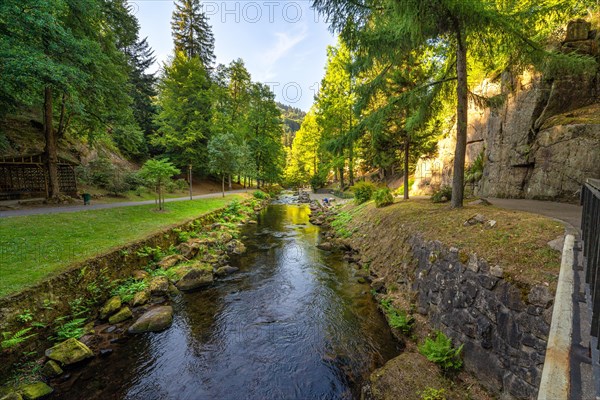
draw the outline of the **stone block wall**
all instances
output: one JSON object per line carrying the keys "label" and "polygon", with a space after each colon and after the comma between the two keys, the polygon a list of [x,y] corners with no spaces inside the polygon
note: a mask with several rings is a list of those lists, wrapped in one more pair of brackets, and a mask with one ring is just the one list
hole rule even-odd
{"label": "stone block wall", "polygon": [[414,257],[418,261],[412,282],[412,288],[416,297],[417,311],[428,318],[433,326],[452,338],[455,344],[464,344],[463,356],[466,368],[493,392],[508,394],[511,398],[534,399],[540,383],[552,313],[553,297],[546,286],[523,287],[504,279],[502,269],[498,266],[491,266],[473,254],[467,259],[456,249],[446,247],[438,241],[429,242],[413,236],[409,241]]}

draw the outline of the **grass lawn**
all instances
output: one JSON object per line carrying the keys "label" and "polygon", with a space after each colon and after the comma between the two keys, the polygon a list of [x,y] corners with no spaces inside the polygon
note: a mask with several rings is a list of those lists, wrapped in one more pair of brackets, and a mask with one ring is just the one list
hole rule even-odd
{"label": "grass lawn", "polygon": [[235,199],[242,200],[242,195],[231,195],[224,198],[216,198],[166,203],[167,212],[156,212],[153,205],[136,206],[68,213],[5,218],[0,218],[0,296],[5,296],[18,291],[68,267],[72,263],[81,261],[120,246],[140,239],[162,228],[188,220],[221,207]]}

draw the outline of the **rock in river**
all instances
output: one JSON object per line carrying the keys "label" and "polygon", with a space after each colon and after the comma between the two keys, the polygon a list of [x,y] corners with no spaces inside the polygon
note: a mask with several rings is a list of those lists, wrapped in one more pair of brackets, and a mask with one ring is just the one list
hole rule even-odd
{"label": "rock in river", "polygon": [[44,397],[52,393],[54,390],[43,382],[36,382],[22,386],[21,385],[20,391],[22,394],[24,399],[30,400],[39,399]]}
{"label": "rock in river", "polygon": [[234,267],[227,265],[226,266],[220,267],[215,271],[215,275],[219,277],[221,277],[226,276],[238,271],[240,269],[235,267]]}
{"label": "rock in river", "polygon": [[128,329],[129,333],[159,332],[167,328],[171,325],[173,318],[173,308],[170,306],[161,306],[150,310],[145,313]]}
{"label": "rock in river", "polygon": [[65,341],[54,346],[45,351],[45,355],[52,360],[57,361],[63,365],[68,365],[73,364],[94,356],[93,352],[84,344],[74,338],[70,338]]}
{"label": "rock in river", "polygon": [[120,309],[122,304],[121,300],[119,296],[114,296],[108,300],[100,310],[100,319],[105,319]]}
{"label": "rock in river", "polygon": [[196,289],[205,286],[212,284],[214,279],[212,271],[207,269],[197,268],[190,268],[182,277],[177,283],[176,286],[179,289],[184,291]]}
{"label": "rock in river", "polygon": [[150,299],[150,292],[147,290],[143,290],[141,291],[136,293],[133,298],[131,302],[131,306],[135,307],[143,305],[147,303]]}
{"label": "rock in river", "polygon": [[244,254],[246,252],[246,248],[244,244],[240,241],[236,239],[234,239],[227,243],[227,251],[230,253],[238,255]]}
{"label": "rock in river", "polygon": [[116,314],[112,315],[109,319],[109,323],[112,324],[116,324],[124,321],[130,318],[132,318],[132,314],[131,310],[127,307],[122,307]]}
{"label": "rock in river", "polygon": [[169,279],[165,276],[156,276],[151,280],[149,284],[148,289],[153,296],[158,296],[167,295],[169,288]]}

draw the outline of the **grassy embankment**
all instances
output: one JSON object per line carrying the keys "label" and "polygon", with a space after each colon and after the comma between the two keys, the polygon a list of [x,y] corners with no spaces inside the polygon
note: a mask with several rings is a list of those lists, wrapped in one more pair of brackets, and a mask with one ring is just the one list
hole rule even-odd
{"label": "grassy embankment", "polygon": [[57,214],[4,218],[0,219],[0,296],[5,296],[19,291],[67,268],[73,263],[84,260],[125,244],[139,240],[158,230],[193,218],[222,207],[235,199],[242,200],[242,195],[231,195],[226,197],[167,203],[167,212],[156,212],[153,205],[137,206]]}
{"label": "grassy embankment", "polygon": [[[534,214],[497,208],[492,206],[466,206],[461,209],[451,210],[447,204],[434,204],[427,200],[412,200],[398,202],[388,207],[377,209],[372,202],[359,206],[347,205],[338,216],[338,232],[354,238],[373,241],[369,248],[372,258],[379,252],[389,253],[391,265],[394,256],[401,260],[399,252],[405,239],[411,235],[418,234],[428,240],[438,240],[448,247],[455,247],[460,251],[461,261],[467,261],[469,254],[474,253],[483,258],[491,265],[501,265],[507,279],[530,285],[546,282],[551,290],[555,289],[560,267],[560,253],[546,244],[564,233],[564,226],[559,222],[546,217]],[[466,220],[478,213],[490,220],[498,221],[492,229],[482,224],[463,226]]]}

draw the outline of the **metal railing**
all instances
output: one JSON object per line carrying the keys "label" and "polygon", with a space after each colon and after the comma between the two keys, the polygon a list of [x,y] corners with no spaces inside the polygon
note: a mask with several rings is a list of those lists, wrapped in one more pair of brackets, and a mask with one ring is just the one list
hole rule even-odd
{"label": "metal railing", "polygon": [[590,293],[592,301],[592,312],[593,310],[591,329],[591,335],[597,338],[600,336],[600,328],[599,324],[600,316],[600,180],[588,179],[582,188],[581,197],[581,203],[583,207],[582,214],[582,224],[581,228],[582,232],[584,263],[585,261],[586,282],[589,286]]}

